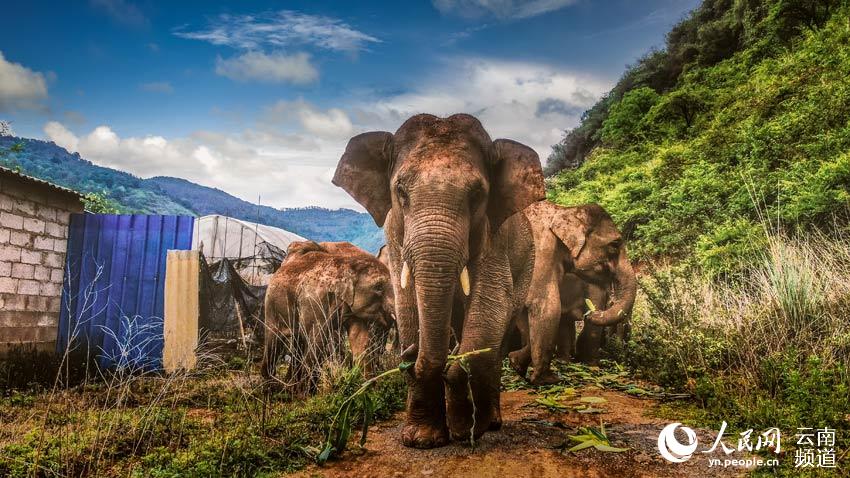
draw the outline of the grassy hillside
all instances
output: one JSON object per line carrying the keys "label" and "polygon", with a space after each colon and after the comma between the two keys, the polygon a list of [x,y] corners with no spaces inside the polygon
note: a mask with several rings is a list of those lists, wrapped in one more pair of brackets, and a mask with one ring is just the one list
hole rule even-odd
{"label": "grassy hillside", "polygon": [[374,253],[383,243],[383,234],[368,214],[346,209],[332,210],[317,207],[281,210],[266,206],[258,206],[235,197],[223,191],[199,185],[179,178],[161,177],[142,179],[122,171],[96,165],[52,143],[33,139],[0,136],[0,164],[20,171],[79,191],[103,195],[105,210],[126,213],[197,215],[220,214],[282,228],[317,241],[349,241]]}
{"label": "grassy hillside", "polygon": [[676,257],[697,263],[710,275],[736,272],[765,249],[767,243],[764,222],[785,232],[809,231],[814,227],[832,229],[845,225],[850,211],[850,33],[850,8],[835,1],[790,2],[785,0],[739,1],[708,0],[668,34],[667,49],[651,53],[629,69],[611,93],[585,114],[584,122],[555,147],[546,169],[556,175],[550,179],[549,198],[564,205],[598,201],[610,212],[630,238],[635,258]]}
{"label": "grassy hillside", "polygon": [[156,188],[146,184],[144,180],[122,171],[99,166],[82,158],[77,153],[73,154],[53,143],[34,139],[0,136],[0,151],[7,151],[0,158],[0,165],[19,170],[24,173],[36,177],[82,192],[103,194],[106,198],[117,205],[120,212],[154,214],[194,214],[191,209],[181,205]]}

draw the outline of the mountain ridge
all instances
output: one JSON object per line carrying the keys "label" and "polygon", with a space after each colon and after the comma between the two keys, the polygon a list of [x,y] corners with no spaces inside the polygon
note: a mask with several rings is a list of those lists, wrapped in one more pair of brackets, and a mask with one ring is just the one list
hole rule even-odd
{"label": "mountain ridge", "polygon": [[0,143],[0,165],[19,170],[23,173],[83,192],[101,194],[123,213],[197,215],[220,214],[285,229],[315,241],[348,241],[370,252],[376,252],[383,242],[383,235],[369,215],[349,209],[329,209],[316,206],[280,209],[243,200],[220,189],[201,185],[185,179],[167,176],[157,176],[145,179],[117,169],[98,165],[49,141],[11,136],[1,136]]}

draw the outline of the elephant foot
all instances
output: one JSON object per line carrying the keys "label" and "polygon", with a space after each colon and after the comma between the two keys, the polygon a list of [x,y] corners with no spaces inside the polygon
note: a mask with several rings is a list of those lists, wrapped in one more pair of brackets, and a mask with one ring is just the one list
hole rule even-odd
{"label": "elephant foot", "polygon": [[473,413],[471,407],[467,414],[454,416],[450,414],[449,419],[450,436],[453,441],[462,442],[469,442],[471,433],[477,441],[486,431],[491,431],[498,430],[501,426],[501,420],[499,417],[498,423],[492,415],[492,411],[487,411],[477,410],[474,424],[472,418]]}
{"label": "elephant foot", "polygon": [[560,378],[556,374],[550,370],[546,370],[538,374],[536,370],[532,375],[530,382],[534,385],[538,386],[547,385],[551,385],[556,384],[560,382]]}
{"label": "elephant foot", "polygon": [[447,445],[449,440],[447,427],[443,424],[442,426],[436,426],[432,424],[406,424],[403,429],[402,434],[402,442],[404,446],[421,449],[427,449],[441,447]]}
{"label": "elephant foot", "polygon": [[529,364],[528,363],[524,356],[525,355],[523,350],[518,350],[512,352],[508,354],[509,359],[509,363],[511,367],[520,377],[524,378],[526,377]]}

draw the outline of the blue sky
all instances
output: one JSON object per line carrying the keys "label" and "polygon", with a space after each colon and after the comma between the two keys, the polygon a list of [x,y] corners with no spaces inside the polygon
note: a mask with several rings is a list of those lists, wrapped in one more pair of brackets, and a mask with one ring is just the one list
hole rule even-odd
{"label": "blue sky", "polygon": [[97,163],[129,171],[140,176],[172,175],[225,190],[245,199],[279,207],[306,206],[355,207],[355,202],[329,183],[335,164],[349,137],[368,130],[395,130],[405,118],[420,111],[444,115],[462,111],[477,114],[493,137],[509,137],[532,146],[545,162],[550,146],[617,80],[626,66],[654,46],[661,46],[668,28],[699,3],[695,0],[497,0],[241,2],[125,0],[87,0],[63,2],[32,1],[5,4],[0,24],[0,119],[10,120],[17,135],[48,139]]}

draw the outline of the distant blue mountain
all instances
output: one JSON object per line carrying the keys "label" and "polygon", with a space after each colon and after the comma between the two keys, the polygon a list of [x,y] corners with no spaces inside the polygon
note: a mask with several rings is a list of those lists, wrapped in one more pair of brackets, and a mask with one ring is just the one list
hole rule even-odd
{"label": "distant blue mountain", "polygon": [[376,252],[383,242],[383,234],[369,215],[348,209],[333,210],[316,207],[281,209],[257,205],[240,199],[218,189],[207,187],[182,179],[170,177],[139,178],[123,171],[99,166],[50,142],[32,139],[0,136],[0,151],[9,151],[14,144],[22,144],[22,151],[0,156],[0,165],[18,169],[23,173],[83,192],[94,192],[102,194],[119,205],[123,212],[132,213],[198,215],[219,214],[282,228],[316,241],[349,241],[371,252]]}

